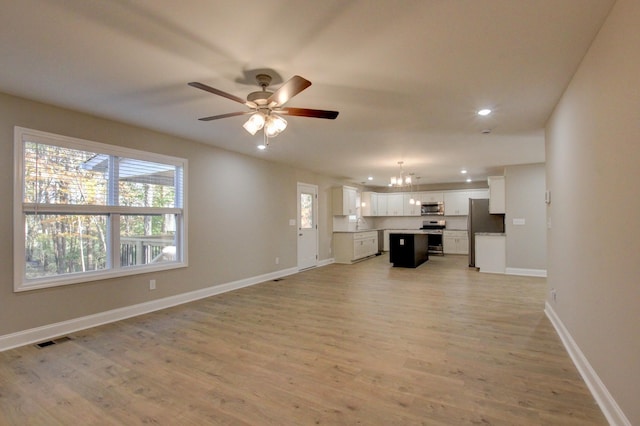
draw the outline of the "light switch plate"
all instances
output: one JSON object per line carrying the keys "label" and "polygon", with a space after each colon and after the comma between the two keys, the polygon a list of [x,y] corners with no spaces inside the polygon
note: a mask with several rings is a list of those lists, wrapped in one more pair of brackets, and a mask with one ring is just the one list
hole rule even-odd
{"label": "light switch plate", "polygon": [[515,225],[525,225],[526,221],[525,218],[513,218],[512,222],[514,226]]}

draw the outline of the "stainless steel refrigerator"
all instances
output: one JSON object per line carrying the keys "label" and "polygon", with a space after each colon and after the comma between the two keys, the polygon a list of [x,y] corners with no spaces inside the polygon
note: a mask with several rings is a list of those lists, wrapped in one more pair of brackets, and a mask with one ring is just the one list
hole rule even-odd
{"label": "stainless steel refrigerator", "polygon": [[468,227],[469,239],[469,267],[475,267],[475,233],[480,232],[488,232],[503,233],[505,228],[504,221],[504,214],[489,214],[489,199],[469,199]]}

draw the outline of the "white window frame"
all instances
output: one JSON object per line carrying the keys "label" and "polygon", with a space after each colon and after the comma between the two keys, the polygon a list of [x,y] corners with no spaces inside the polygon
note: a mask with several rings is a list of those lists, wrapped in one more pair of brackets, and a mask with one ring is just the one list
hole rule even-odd
{"label": "white window frame", "polygon": [[[14,292],[18,292],[106,279],[188,267],[187,223],[187,189],[188,163],[186,159],[127,148],[15,126],[14,131],[14,260]],[[111,260],[103,270],[73,273],[29,279],[25,275],[26,256],[25,249],[25,213],[34,211],[33,203],[24,203],[24,141],[34,142],[122,157],[173,165],[181,168],[182,194],[181,207],[169,208],[82,205],[54,205],[38,206],[39,211],[55,214],[105,214],[117,221],[120,214],[176,214],[176,261],[121,267],[119,257],[120,235],[119,226],[109,226],[110,256]]]}

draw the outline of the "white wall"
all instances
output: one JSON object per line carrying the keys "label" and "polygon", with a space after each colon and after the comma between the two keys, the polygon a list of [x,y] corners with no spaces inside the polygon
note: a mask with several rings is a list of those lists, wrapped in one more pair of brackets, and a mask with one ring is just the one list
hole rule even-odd
{"label": "white wall", "polygon": [[[557,301],[548,300],[550,307],[572,338],[577,349],[611,396],[609,411],[615,413],[617,406],[624,412],[617,418],[621,425],[625,414],[630,424],[640,425],[640,301],[640,0],[618,0],[548,122],[546,138],[547,184],[551,192],[551,203],[547,211],[552,227],[548,232],[548,285],[557,291]],[[607,393],[603,391],[602,396],[606,401]]]}
{"label": "white wall", "polygon": [[[527,165],[511,166],[505,167],[506,194],[506,210],[505,221],[506,243],[506,259],[507,273],[545,275],[547,266],[546,227],[546,206],[544,201],[545,189],[545,165],[541,163]],[[524,219],[524,225],[514,224],[514,218],[518,224]]]}

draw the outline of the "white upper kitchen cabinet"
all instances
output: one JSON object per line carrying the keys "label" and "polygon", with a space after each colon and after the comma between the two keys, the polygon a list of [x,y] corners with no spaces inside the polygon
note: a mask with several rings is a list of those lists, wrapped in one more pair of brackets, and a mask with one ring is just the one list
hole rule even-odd
{"label": "white upper kitchen cabinet", "polygon": [[377,196],[377,211],[378,215],[376,216],[387,216],[388,206],[388,194],[382,193],[378,193]]}
{"label": "white upper kitchen cabinet", "polygon": [[404,193],[403,198],[404,207],[403,205],[404,212],[404,216],[421,216],[421,209],[420,204],[415,203],[413,204],[409,203],[412,197],[415,201],[419,200],[417,197],[418,193]]}
{"label": "white upper kitchen cabinet", "polygon": [[463,216],[468,215],[469,199],[469,191],[445,191],[444,194],[444,208],[445,216]]}
{"label": "white upper kitchen cabinet", "polygon": [[404,216],[404,198],[403,193],[389,193],[385,194],[387,199],[387,216]]}
{"label": "white upper kitchen cabinet", "polygon": [[336,187],[332,188],[332,207],[333,215],[338,216],[357,215],[357,189],[353,187],[343,186],[341,187]]}
{"label": "white upper kitchen cabinet", "polygon": [[489,198],[489,189],[469,189],[471,190],[453,191],[444,191],[444,198],[445,216],[464,216],[468,215],[469,201],[470,198],[475,199],[484,199]]}
{"label": "white upper kitchen cabinet", "polygon": [[366,191],[362,193],[361,207],[362,209],[362,216],[379,216],[378,207],[378,194],[374,192]]}
{"label": "white upper kitchen cabinet", "polygon": [[428,191],[426,192],[420,192],[420,197],[421,195],[420,201],[423,203],[444,202],[444,193],[441,191]]}
{"label": "white upper kitchen cabinet", "polygon": [[489,189],[489,213],[494,214],[505,214],[506,210],[506,200],[505,191],[506,193],[505,176],[492,176],[488,177]]}
{"label": "white upper kitchen cabinet", "polygon": [[469,198],[476,199],[489,199],[489,189],[470,189],[472,190],[468,190],[469,196]]}

